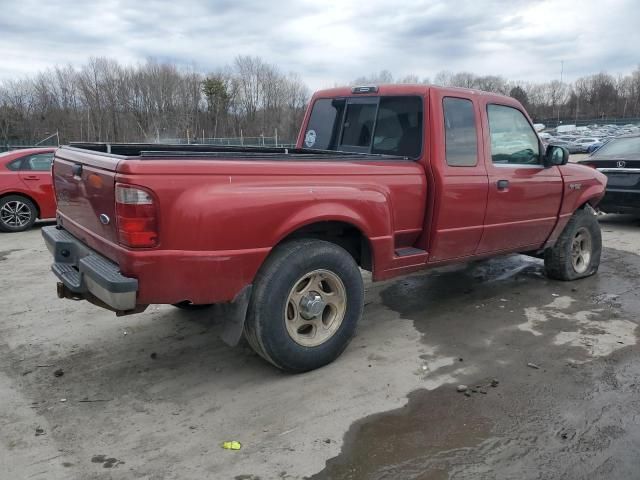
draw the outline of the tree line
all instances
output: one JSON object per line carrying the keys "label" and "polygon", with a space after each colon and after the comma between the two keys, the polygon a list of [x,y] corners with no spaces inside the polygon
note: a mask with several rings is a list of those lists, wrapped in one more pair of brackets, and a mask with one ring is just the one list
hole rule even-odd
{"label": "tree line", "polygon": [[[79,68],[58,66],[24,79],[6,80],[0,83],[0,144],[32,143],[58,131],[61,143],[72,141],[153,142],[189,138],[192,142],[202,138],[273,136],[276,132],[283,143],[294,141],[311,92],[297,73],[284,74],[279,68],[257,57],[238,56],[233,63],[214,72],[203,74],[193,67],[180,67],[172,63],[149,60],[139,65],[123,65],[110,58],[92,58]],[[420,83],[471,88],[509,95],[521,101],[535,120],[559,119],[568,120],[640,117],[640,66],[632,73],[615,77],[604,72],[580,78],[572,82],[516,82],[497,75],[480,76],[467,72],[439,72],[431,79],[410,75],[396,78],[387,70],[352,80],[352,84],[383,83]]]}
{"label": "tree line", "polygon": [[202,138],[274,136],[276,132],[285,141],[294,140],[310,94],[306,86],[296,74],[283,74],[276,66],[266,63],[257,57],[238,56],[232,64],[206,75],[193,68],[181,68],[171,63],[149,60],[143,64],[127,66],[108,58],[92,58],[79,69],[68,66],[58,66],[25,79],[4,81],[0,85],[0,144],[23,142],[30,143],[57,132],[62,141],[153,142],[189,138],[192,142]]}

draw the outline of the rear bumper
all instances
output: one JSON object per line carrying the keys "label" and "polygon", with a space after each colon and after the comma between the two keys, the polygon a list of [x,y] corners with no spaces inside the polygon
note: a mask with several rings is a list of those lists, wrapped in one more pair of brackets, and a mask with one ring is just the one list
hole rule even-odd
{"label": "rear bumper", "polygon": [[640,190],[613,189],[607,188],[604,197],[598,205],[601,210],[607,213],[640,213]]}
{"label": "rear bumper", "polygon": [[42,233],[47,247],[54,257],[54,262],[51,268],[53,272],[67,290],[79,298],[95,297],[113,310],[121,312],[135,309],[138,286],[138,280],[121,275],[118,265],[96,252],[65,230],[54,226],[50,226],[42,228]]}

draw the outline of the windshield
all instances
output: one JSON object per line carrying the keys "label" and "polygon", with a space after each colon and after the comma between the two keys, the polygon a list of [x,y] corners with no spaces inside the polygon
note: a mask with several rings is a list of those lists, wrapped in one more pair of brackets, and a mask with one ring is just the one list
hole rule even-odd
{"label": "windshield", "polygon": [[593,156],[631,155],[636,155],[640,156],[640,136],[635,137],[621,138],[614,139],[602,146]]}
{"label": "windshield", "polygon": [[356,97],[332,99],[318,99],[314,104],[304,137],[304,146],[308,148],[353,152],[395,155],[415,158],[420,155],[422,143],[422,101],[420,97],[408,96],[396,96],[392,97]]}

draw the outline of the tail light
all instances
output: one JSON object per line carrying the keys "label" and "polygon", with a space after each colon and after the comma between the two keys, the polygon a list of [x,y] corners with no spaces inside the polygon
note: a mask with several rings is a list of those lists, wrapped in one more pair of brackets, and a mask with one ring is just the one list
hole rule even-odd
{"label": "tail light", "polygon": [[117,226],[119,243],[125,246],[137,248],[154,247],[158,245],[157,213],[154,198],[149,192],[141,188],[122,184],[116,184],[115,191]]}

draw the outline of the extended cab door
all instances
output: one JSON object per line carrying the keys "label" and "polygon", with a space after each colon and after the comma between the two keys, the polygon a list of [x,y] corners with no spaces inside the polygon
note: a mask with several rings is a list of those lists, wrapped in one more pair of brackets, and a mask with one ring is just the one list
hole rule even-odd
{"label": "extended cab door", "polygon": [[431,197],[433,217],[431,221],[429,256],[429,263],[438,263],[457,258],[473,256],[482,238],[487,200],[488,182],[486,168],[483,159],[483,150],[480,108],[477,102],[477,96],[469,92],[459,91],[431,90],[431,164],[434,186]]}
{"label": "extended cab door", "polygon": [[542,146],[529,120],[521,110],[513,106],[488,102],[482,112],[485,134],[485,143],[488,147],[488,153],[485,159],[488,174],[489,186],[487,208],[483,235],[477,254],[509,250],[515,251],[521,248],[536,248],[542,245],[553,229],[557,219],[562,198],[563,181],[558,167],[544,168]]}

